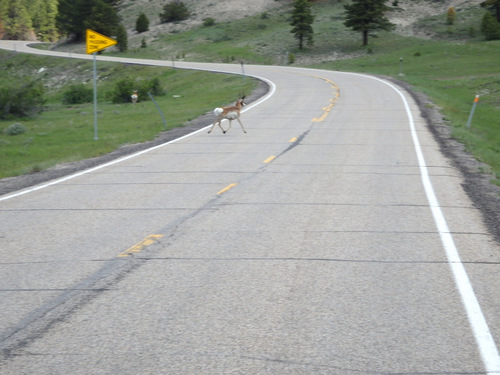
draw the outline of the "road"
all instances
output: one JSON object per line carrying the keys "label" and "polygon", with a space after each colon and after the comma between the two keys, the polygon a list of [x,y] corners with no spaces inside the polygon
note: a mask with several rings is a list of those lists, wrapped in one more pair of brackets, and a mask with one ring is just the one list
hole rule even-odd
{"label": "road", "polygon": [[[442,154],[410,94],[389,82],[366,75],[288,67],[245,66],[245,73],[268,81],[271,92],[242,113],[245,135],[236,122],[227,134],[202,130],[172,142],[42,185],[0,197],[0,299],[0,374],[500,374],[500,360],[497,345],[500,341],[500,249],[462,188],[463,177]],[[176,62],[176,67],[241,73],[241,66]],[[168,66],[171,62],[133,61]],[[16,51],[24,52],[24,44],[16,43]],[[14,49],[3,40],[0,47]]]}

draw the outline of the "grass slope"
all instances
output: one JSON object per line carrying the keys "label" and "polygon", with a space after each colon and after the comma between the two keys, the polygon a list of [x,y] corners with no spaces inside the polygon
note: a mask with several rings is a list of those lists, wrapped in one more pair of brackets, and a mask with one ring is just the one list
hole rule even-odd
{"label": "grass slope", "polygon": [[[94,140],[94,107],[92,103],[68,106],[61,104],[62,97],[60,87],[64,88],[64,84],[55,80],[61,70],[60,59],[30,55],[13,55],[0,51],[0,59],[4,68],[0,70],[0,78],[14,82],[20,81],[22,76],[43,70],[47,87],[52,87],[47,94],[46,111],[35,117],[0,121],[0,178],[40,171],[61,163],[70,162],[102,155],[112,151],[124,145],[152,140],[161,132],[179,126],[219,106],[235,101],[239,93],[249,93],[256,86],[256,81],[238,76],[163,68],[125,65],[112,63],[99,63],[97,67],[99,76],[98,95],[99,99],[97,128],[98,140]],[[134,105],[130,103],[112,104],[105,99],[107,91],[113,90],[115,83],[125,76],[136,81],[155,78],[159,79],[167,94],[155,98],[166,119],[166,129],[160,114],[152,101],[143,101]],[[65,82],[86,81],[91,87],[92,81],[92,63],[68,60],[63,62],[66,76]],[[13,123],[21,123],[27,130],[24,134],[8,135],[5,130]]]}

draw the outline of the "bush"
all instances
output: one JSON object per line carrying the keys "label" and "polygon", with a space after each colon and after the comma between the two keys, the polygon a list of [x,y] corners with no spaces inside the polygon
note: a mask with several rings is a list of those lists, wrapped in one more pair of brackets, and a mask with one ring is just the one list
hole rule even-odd
{"label": "bush", "polygon": [[215,19],[208,17],[210,18],[205,18],[203,21],[203,26],[208,27],[215,25]]}
{"label": "bush", "polygon": [[44,95],[44,88],[41,82],[32,81],[28,81],[17,86],[5,87],[0,88],[0,118],[4,119],[12,117],[26,117],[35,115],[39,113],[43,110],[43,106],[45,102]]}
{"label": "bush", "polygon": [[26,132],[26,128],[21,124],[20,123],[16,123],[11,125],[6,129],[5,133],[8,135],[17,135],[22,134]]}
{"label": "bush", "polygon": [[183,2],[179,1],[172,1],[164,6],[163,9],[164,13],[160,13],[160,19],[161,23],[164,23],[180,21],[188,19],[190,15],[190,13],[188,9]]}
{"label": "bush", "polygon": [[156,96],[163,95],[165,92],[161,86],[161,82],[157,77],[150,80],[141,81],[140,83],[134,82],[132,79],[126,78],[117,82],[114,90],[108,92],[106,96],[108,100],[115,104],[118,104],[131,102],[131,95],[136,89],[138,92],[139,101],[149,100],[148,92]]}
{"label": "bush", "polygon": [[63,104],[69,105],[74,104],[80,104],[85,103],[92,102],[93,98],[93,89],[87,87],[83,84],[76,84],[70,86],[63,94]]}
{"label": "bush", "polygon": [[447,26],[448,25],[453,25],[455,21],[456,17],[456,12],[453,6],[448,9],[446,21]]}

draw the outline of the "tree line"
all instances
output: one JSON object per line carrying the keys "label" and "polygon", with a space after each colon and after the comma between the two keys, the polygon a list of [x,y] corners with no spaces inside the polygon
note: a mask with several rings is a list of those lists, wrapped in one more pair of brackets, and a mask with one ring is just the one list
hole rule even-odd
{"label": "tree line", "polygon": [[56,24],[56,19],[58,12],[58,0],[0,0],[0,39],[6,39],[13,40],[17,39],[24,40],[30,40],[53,41],[57,39],[59,35]]}

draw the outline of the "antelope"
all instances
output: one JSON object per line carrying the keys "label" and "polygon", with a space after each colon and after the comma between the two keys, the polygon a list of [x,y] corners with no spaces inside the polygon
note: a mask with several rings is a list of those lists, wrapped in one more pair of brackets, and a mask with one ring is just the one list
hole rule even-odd
{"label": "antelope", "polygon": [[134,90],[132,95],[131,96],[131,100],[133,104],[137,103],[138,99],[138,97],[137,90]]}
{"label": "antelope", "polygon": [[[236,101],[235,106],[218,108],[214,108],[214,112],[216,119],[212,126],[208,132],[211,133],[216,123],[218,123],[219,127],[220,127],[224,134],[231,128],[231,122],[236,119],[239,123],[244,133],[247,133],[241,122],[239,118],[241,109],[246,104],[244,101],[245,95]],[[221,125],[221,121],[225,119],[229,120],[229,126],[226,131]]]}

